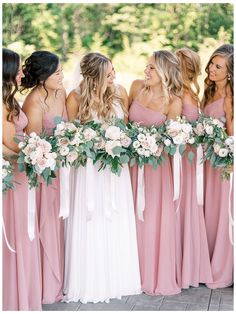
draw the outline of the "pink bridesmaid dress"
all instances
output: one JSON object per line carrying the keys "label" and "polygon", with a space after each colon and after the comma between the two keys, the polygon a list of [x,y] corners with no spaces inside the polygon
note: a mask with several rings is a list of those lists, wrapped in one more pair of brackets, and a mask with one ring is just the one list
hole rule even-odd
{"label": "pink bridesmaid dress", "polygon": [[[230,241],[229,232],[229,211],[233,212],[233,193],[230,188],[230,181],[220,179],[221,170],[212,168],[208,160],[205,164],[204,174],[205,178],[205,204],[204,209],[207,235],[211,265],[213,279],[213,283],[208,283],[207,286],[212,289],[217,288],[223,288],[232,285],[233,281],[233,247]],[[223,107],[224,99],[221,98],[205,106],[204,113],[209,116],[219,119],[226,116]]]}
{"label": "pink bridesmaid dress", "polygon": [[[56,302],[62,299],[63,294],[62,294],[64,270],[64,223],[61,217],[59,219],[60,201],[60,182],[59,171],[57,177],[53,179],[52,184],[47,186],[45,182],[41,180],[40,186],[37,190],[37,204],[39,220],[39,231],[41,251],[42,275],[42,303],[47,304]],[[54,120],[55,116],[48,112],[45,112],[43,119],[43,127],[47,134],[51,136],[52,131],[55,126]],[[64,120],[68,120],[65,106],[64,107],[62,119]]]}
{"label": "pink bridesmaid dress", "polygon": [[[203,208],[202,204],[198,206],[196,186],[196,172],[197,152],[195,149],[195,157],[191,164],[188,159],[188,153],[191,149],[187,146],[186,152],[182,160],[182,185],[180,199],[178,204],[179,208],[177,214],[177,232],[176,236],[177,258],[177,280],[181,288],[187,288],[190,286],[198,287],[200,283],[212,282],[211,268],[209,254]],[[197,120],[199,115],[197,107],[190,103],[183,103],[182,116],[184,116],[190,121]]]}
{"label": "pink bridesmaid dress", "polygon": [[[136,215],[136,220],[138,243],[139,258],[141,277],[141,287],[144,292],[151,295],[171,295],[180,293],[181,290],[176,281],[176,252],[175,237],[176,217],[173,200],[173,182],[170,161],[166,155],[166,161],[155,170],[149,165],[144,166],[145,202],[144,217],[144,221],[139,220],[137,216],[137,200],[138,178],[138,166],[136,165],[130,168],[131,178],[134,200]],[[167,116],[143,106],[135,100],[130,107],[129,120],[138,122],[142,125],[147,126],[154,125],[159,126],[165,122]]]}
{"label": "pink bridesmaid dress", "polygon": [[[2,211],[7,239],[11,247],[16,253],[10,251],[6,244],[4,236],[2,238],[3,245],[2,248],[2,274],[3,284],[2,288],[3,298],[3,310],[10,310],[14,311],[21,310],[41,310],[41,293],[42,289],[41,276],[40,249],[39,244],[37,214],[35,222],[35,237],[31,242],[28,235],[28,181],[25,172],[19,172],[16,162],[14,165],[14,190],[9,190],[6,195],[3,195],[3,206]],[[19,118],[14,118],[17,137],[22,140],[23,134],[23,130],[26,126],[28,122],[27,118],[21,109]]]}

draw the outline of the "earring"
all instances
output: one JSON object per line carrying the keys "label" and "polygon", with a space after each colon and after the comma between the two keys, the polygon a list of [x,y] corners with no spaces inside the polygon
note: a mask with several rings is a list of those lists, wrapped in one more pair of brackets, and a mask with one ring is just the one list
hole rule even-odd
{"label": "earring", "polygon": [[229,74],[228,76],[228,80],[229,82],[231,78]]}

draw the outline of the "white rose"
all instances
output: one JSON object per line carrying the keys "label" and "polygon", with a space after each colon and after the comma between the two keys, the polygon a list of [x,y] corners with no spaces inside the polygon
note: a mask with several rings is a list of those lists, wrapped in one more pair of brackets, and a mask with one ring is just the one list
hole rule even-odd
{"label": "white rose", "polygon": [[194,137],[193,137],[188,140],[189,144],[193,144],[195,141]]}
{"label": "white rose", "polygon": [[208,125],[206,125],[205,128],[206,133],[209,135],[213,134],[213,127]]}
{"label": "white rose", "polygon": [[106,129],[105,136],[105,137],[113,140],[117,140],[120,139],[121,133],[121,131],[119,127],[114,126],[110,126]]}
{"label": "white rose", "polygon": [[228,149],[222,148],[219,150],[219,155],[220,157],[224,157],[228,155],[229,152]]}
{"label": "white rose", "polygon": [[154,154],[155,154],[158,148],[157,144],[155,144],[151,146],[150,149],[151,153]]}
{"label": "white rose", "polygon": [[70,140],[69,142],[68,138],[64,137],[62,139],[61,137],[58,141],[59,145],[65,146],[69,144]]}
{"label": "white rose", "polygon": [[92,129],[90,128],[86,128],[83,132],[83,134],[86,140],[89,141],[97,136],[96,132]]}
{"label": "white rose", "polygon": [[150,155],[150,151],[148,150],[144,150],[144,155],[145,157],[149,157]]}
{"label": "white rose", "polygon": [[220,145],[216,144],[213,145],[214,151],[216,154],[219,154],[220,149],[221,149]]}
{"label": "white rose", "polygon": [[140,133],[141,134],[138,134],[137,138],[140,142],[144,142],[142,141],[146,140],[146,136],[144,134]]}
{"label": "white rose", "polygon": [[121,144],[122,146],[127,148],[128,147],[129,147],[132,142],[132,141],[127,135],[123,135],[121,139]]}
{"label": "white rose", "polygon": [[69,151],[69,148],[65,146],[62,146],[60,149],[60,153],[63,157],[64,156],[68,155]]}
{"label": "white rose", "polygon": [[76,151],[73,151],[69,152],[66,158],[67,162],[71,162],[71,163],[75,161],[78,157],[78,153]]}
{"label": "white rose", "polygon": [[99,137],[98,142],[95,143],[95,148],[98,149],[104,149],[105,145],[105,141],[101,138],[100,139]]}
{"label": "white rose", "polygon": [[137,151],[138,154],[140,155],[144,155],[145,151],[146,150],[142,148],[138,148]]}
{"label": "white rose", "polygon": [[61,131],[65,129],[65,123],[63,122],[59,124],[57,124],[56,131]]}
{"label": "white rose", "polygon": [[141,145],[139,141],[138,142],[137,140],[133,142],[133,146],[136,150],[139,146],[140,148],[140,144]]}
{"label": "white rose", "polygon": [[47,160],[44,158],[42,158],[42,160],[41,158],[37,164],[35,164],[35,169],[38,174],[41,174],[45,169],[47,164]]}
{"label": "white rose", "polygon": [[6,169],[2,169],[2,179],[4,179],[8,174],[7,170]]}
{"label": "white rose", "polygon": [[204,128],[202,123],[198,123],[195,129],[194,130],[197,135],[199,135],[199,136],[204,134]]}
{"label": "white rose", "polygon": [[146,139],[149,145],[149,146],[153,146],[156,142],[154,137],[150,136],[147,136]]}
{"label": "white rose", "polygon": [[118,147],[116,146],[121,147],[121,145],[120,141],[107,141],[105,145],[105,151],[110,155],[113,157],[116,156],[118,156],[118,154],[114,154],[112,150],[114,149],[112,148]]}
{"label": "white rose", "polygon": [[192,132],[192,126],[188,123],[184,123],[186,124],[182,124],[182,130],[183,132],[188,134]]}
{"label": "white rose", "polygon": [[173,142],[178,145],[184,143],[184,139],[182,135],[178,135],[174,137],[173,138]]}
{"label": "white rose", "polygon": [[164,142],[165,146],[170,146],[171,144],[171,143],[170,139],[166,139]]}
{"label": "white rose", "polygon": [[229,136],[225,141],[225,144],[229,146],[232,146],[230,145],[234,144],[234,137],[233,136]]}
{"label": "white rose", "polygon": [[2,165],[6,167],[9,167],[10,166],[10,162],[4,159],[2,159]]}
{"label": "white rose", "polygon": [[65,123],[65,126],[68,131],[72,132],[77,130],[77,127],[72,123],[69,122]]}
{"label": "white rose", "polygon": [[38,138],[37,134],[35,132],[31,132],[29,136],[32,138]]}
{"label": "white rose", "polygon": [[219,126],[221,128],[225,127],[224,126],[224,124],[220,121],[217,119],[213,119],[212,122],[213,124]]}

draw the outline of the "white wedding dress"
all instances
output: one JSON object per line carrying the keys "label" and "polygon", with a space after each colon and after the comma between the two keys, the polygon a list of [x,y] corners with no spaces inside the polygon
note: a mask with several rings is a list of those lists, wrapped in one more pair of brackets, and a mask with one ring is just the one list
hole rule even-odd
{"label": "white wedding dress", "polygon": [[[120,298],[126,295],[132,295],[141,293],[136,231],[134,211],[130,177],[128,165],[124,165],[120,177],[113,174],[108,168],[98,172],[99,166],[97,165],[93,166],[90,160],[85,167],[72,168],[70,176],[70,216],[66,219],[65,238],[65,264],[64,297],[63,301],[68,302],[72,301],[74,302],[81,301],[82,303],[103,301],[108,302],[110,298]],[[120,104],[114,104],[114,109],[118,118],[123,118],[123,112]],[[93,119],[98,121],[96,114]]]}

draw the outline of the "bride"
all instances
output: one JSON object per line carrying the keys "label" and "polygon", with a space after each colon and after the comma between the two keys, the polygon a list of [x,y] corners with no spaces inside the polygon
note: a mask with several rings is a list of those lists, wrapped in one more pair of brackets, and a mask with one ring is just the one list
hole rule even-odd
{"label": "bride", "polygon": [[[120,177],[111,173],[109,169],[102,170],[98,172],[99,166],[92,166],[88,164],[84,167],[72,168],[70,178],[70,215],[66,222],[65,241],[65,259],[64,302],[71,302],[109,302],[109,298],[120,298],[125,295],[140,294],[140,279],[133,202],[129,170],[127,164],[123,167]],[[112,117],[124,118],[128,108],[128,99],[126,91],[122,86],[112,84],[115,77],[114,69],[110,60],[106,57],[98,53],[89,53],[83,57],[80,64],[81,72],[83,78],[78,88],[70,93],[67,100],[67,108],[69,120],[79,118],[82,123],[92,120],[101,122]],[[88,212],[88,203],[91,208]]]}

